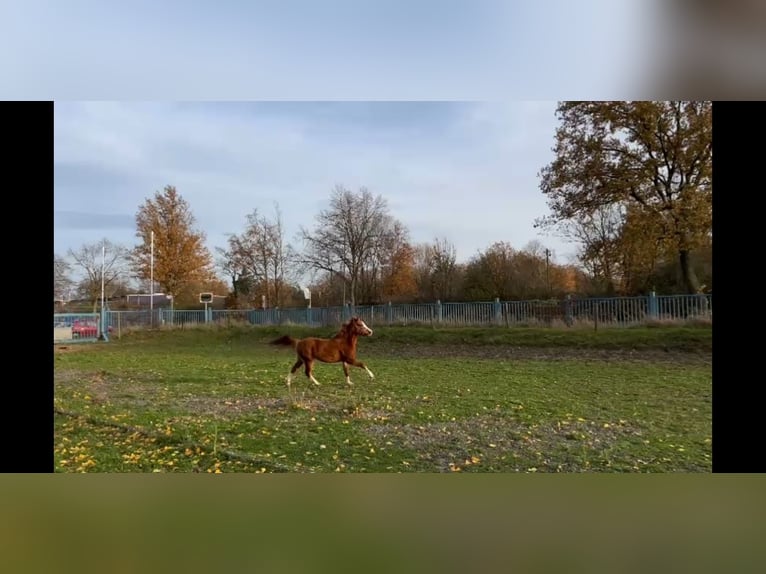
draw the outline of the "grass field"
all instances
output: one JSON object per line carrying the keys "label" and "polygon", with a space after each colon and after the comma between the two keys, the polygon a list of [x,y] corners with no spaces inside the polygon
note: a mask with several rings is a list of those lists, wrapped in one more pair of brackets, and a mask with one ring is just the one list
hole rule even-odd
{"label": "grass field", "polygon": [[[134,332],[106,344],[55,346],[55,471],[66,472],[711,472],[711,366],[712,332],[709,327],[669,327],[593,330],[376,328],[373,338],[359,340],[359,356],[377,376],[371,382],[363,370],[352,369],[353,388],[345,386],[341,365],[318,364],[314,373],[322,385],[314,388],[299,371],[289,392],[284,377],[295,359],[292,350],[265,345],[267,340],[281,334],[306,335],[307,328],[258,329],[242,328]],[[332,328],[314,334],[331,335]]]}

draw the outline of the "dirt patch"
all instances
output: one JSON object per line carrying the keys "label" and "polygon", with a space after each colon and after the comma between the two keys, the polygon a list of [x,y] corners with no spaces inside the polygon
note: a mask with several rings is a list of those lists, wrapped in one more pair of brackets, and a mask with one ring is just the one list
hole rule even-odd
{"label": "dirt patch", "polygon": [[420,425],[410,424],[404,425],[378,424],[367,427],[366,432],[378,441],[391,442],[393,446],[417,452],[417,457],[442,473],[472,465],[480,465],[489,470],[494,463],[507,468],[508,460],[518,460],[522,471],[527,471],[531,466],[542,472],[581,472],[583,468],[583,457],[592,458],[593,470],[606,463],[598,457],[618,441],[630,436],[641,437],[642,431],[623,420],[613,424],[574,420],[542,425],[529,425],[529,423],[495,416],[485,416],[458,421]]}
{"label": "dirt patch", "polygon": [[187,397],[178,401],[178,406],[194,415],[223,416],[245,414],[264,410],[276,412],[282,412],[290,410],[300,410],[352,419],[382,422],[391,420],[399,415],[382,409],[370,409],[360,405],[342,404],[332,404],[320,399],[292,396],[294,397],[274,398],[232,397],[224,398],[198,397]]}
{"label": "dirt patch", "polygon": [[77,343],[73,344],[64,344],[54,345],[54,354],[73,353],[73,352],[92,351],[94,347],[90,344],[86,343]]}
{"label": "dirt patch", "polygon": [[98,372],[88,377],[86,390],[90,395],[94,404],[100,404],[108,401],[110,392],[109,383],[104,372]]}
{"label": "dirt patch", "polygon": [[293,398],[258,398],[246,397],[232,398],[188,397],[179,400],[178,405],[193,414],[216,416],[224,416],[232,414],[243,414],[265,410],[274,411],[284,411],[290,409],[297,409],[315,412],[324,410],[328,410],[326,403],[317,399]]}
{"label": "dirt patch", "polygon": [[106,403],[110,399],[112,381],[109,380],[106,372],[102,371],[90,372],[86,373],[75,370],[57,370],[54,375],[54,380],[55,384],[65,387],[73,386],[81,389],[83,393],[89,396],[94,404]]}
{"label": "dirt patch", "polygon": [[657,349],[584,349],[568,347],[552,348],[543,348],[519,346],[452,344],[420,344],[409,346],[389,343],[386,348],[370,349],[369,356],[379,356],[409,358],[463,358],[521,360],[569,361],[573,360],[601,362],[641,362],[708,365],[712,364],[712,352],[698,351],[685,351]]}

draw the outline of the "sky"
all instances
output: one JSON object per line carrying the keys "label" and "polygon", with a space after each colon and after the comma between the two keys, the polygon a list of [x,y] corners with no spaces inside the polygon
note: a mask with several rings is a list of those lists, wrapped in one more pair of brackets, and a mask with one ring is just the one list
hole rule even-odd
{"label": "sky", "polygon": [[518,100],[592,98],[620,99],[625,89],[646,90],[639,71],[641,52],[636,46],[648,37],[638,23],[646,20],[647,4],[644,0],[529,0],[525,2],[500,0],[377,0],[221,0],[214,2],[183,0],[112,2],[100,0],[28,0],[0,4],[0,91],[16,99],[99,100],[344,100],[483,100],[497,96]]}
{"label": "sky", "polygon": [[[8,99],[55,99],[54,248],[57,253],[103,238],[132,245],[135,213],[141,203],[166,185],[174,185],[190,205],[212,248],[224,245],[226,234],[241,231],[247,213],[256,207],[266,212],[278,200],[290,240],[301,226],[309,227],[337,184],[353,189],[363,186],[387,199],[391,212],[409,227],[414,243],[447,236],[463,261],[495,241],[505,240],[518,248],[538,236],[531,223],[547,212],[536,174],[549,161],[555,128],[555,101],[570,99],[619,99],[645,92],[641,44],[646,42],[647,4],[638,0],[530,1],[476,0],[359,2],[355,0],[251,0],[131,2],[28,0],[0,3],[0,95]],[[543,238],[561,262],[574,248],[551,238]]]}
{"label": "sky", "polygon": [[299,228],[313,229],[317,213],[328,206],[331,192],[337,184],[357,192],[362,186],[385,199],[391,214],[407,226],[413,244],[445,237],[455,245],[459,261],[465,261],[497,240],[519,248],[536,239],[553,250],[555,261],[568,262],[576,247],[552,236],[542,236],[533,227],[534,219],[547,213],[546,199],[539,188],[538,171],[553,159],[556,102],[177,102],[55,102],[54,123],[54,250],[58,255],[104,238],[128,246],[136,245],[135,214],[144,201],[171,184],[189,204],[210,251],[226,246],[227,234],[241,232],[252,209],[269,216],[279,204],[288,241],[300,249]]}

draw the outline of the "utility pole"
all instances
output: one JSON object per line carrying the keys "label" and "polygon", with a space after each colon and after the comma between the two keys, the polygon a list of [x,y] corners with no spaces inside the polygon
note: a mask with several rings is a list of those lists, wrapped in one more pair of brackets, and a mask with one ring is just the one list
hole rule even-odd
{"label": "utility pole", "polygon": [[154,286],[154,231],[151,231],[150,263],[150,324],[152,328],[154,326],[153,315]]}
{"label": "utility pole", "polygon": [[551,288],[549,272],[549,263],[550,251],[547,247],[545,250],[546,262],[546,279],[548,291],[549,299],[551,296]]}

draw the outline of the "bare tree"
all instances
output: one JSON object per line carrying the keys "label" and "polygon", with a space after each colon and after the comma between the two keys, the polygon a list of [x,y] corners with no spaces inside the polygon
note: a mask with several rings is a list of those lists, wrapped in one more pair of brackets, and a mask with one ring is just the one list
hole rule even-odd
{"label": "bare tree", "polygon": [[380,256],[387,233],[391,233],[395,221],[388,213],[387,203],[380,195],[374,196],[365,188],[361,188],[356,194],[340,186],[336,186],[331,195],[329,209],[322,210],[316,218],[317,224],[313,232],[302,228],[301,233],[305,247],[302,260],[311,270],[324,271],[340,276],[348,288],[351,305],[356,304],[359,284],[365,272],[376,274],[380,261]]}
{"label": "bare tree", "polygon": [[456,261],[456,248],[447,238],[435,238],[433,243],[425,243],[418,246],[414,252],[417,282],[420,296],[428,301],[438,299],[445,301],[454,298],[457,294],[457,285],[458,267]]}
{"label": "bare tree", "polygon": [[71,272],[71,265],[64,257],[54,254],[54,282],[53,287],[54,299],[66,299],[66,297],[73,284],[70,274]]}
{"label": "bare tree", "polygon": [[256,208],[248,215],[246,227],[241,234],[231,234],[228,239],[228,249],[218,249],[221,259],[218,264],[234,282],[246,277],[254,285],[261,285],[268,302],[271,306],[280,306],[291,289],[290,285],[297,274],[295,249],[285,241],[282,219],[279,206],[275,205],[276,214],[273,220],[261,215]]}
{"label": "bare tree", "polygon": [[275,305],[279,306],[283,304],[283,300],[286,294],[290,292],[292,284],[299,274],[297,253],[291,244],[285,242],[282,217],[279,205],[275,202],[275,217],[268,226],[268,236],[272,246],[272,251],[269,264],[273,288],[274,300]]}
{"label": "bare tree", "polygon": [[596,284],[601,286],[607,293],[614,293],[620,282],[621,269],[618,243],[624,217],[624,208],[619,205],[609,205],[596,208],[591,213],[581,214],[561,224],[558,228],[561,235],[568,240],[579,244],[578,259],[586,270],[592,277]]}
{"label": "bare tree", "polygon": [[230,280],[231,288],[230,293],[233,297],[233,301],[237,304],[253,302],[249,300],[252,290],[252,278],[235,255],[230,242],[230,249],[225,249],[217,246],[215,250],[218,255],[215,262],[216,266],[223,274],[223,276]]}
{"label": "bare tree", "polygon": [[84,245],[77,250],[69,249],[68,254],[76,266],[82,271],[83,277],[79,284],[79,290],[82,296],[90,300],[93,305],[93,311],[96,312],[101,295],[102,279],[102,258],[103,260],[103,283],[106,297],[112,297],[115,291],[128,276],[128,259],[129,251],[123,246],[112,243],[107,238],[102,241]]}
{"label": "bare tree", "polygon": [[445,238],[436,238],[431,248],[431,268],[432,272],[431,277],[434,297],[441,300],[447,300],[455,295],[456,261],[456,249],[454,245]]}

